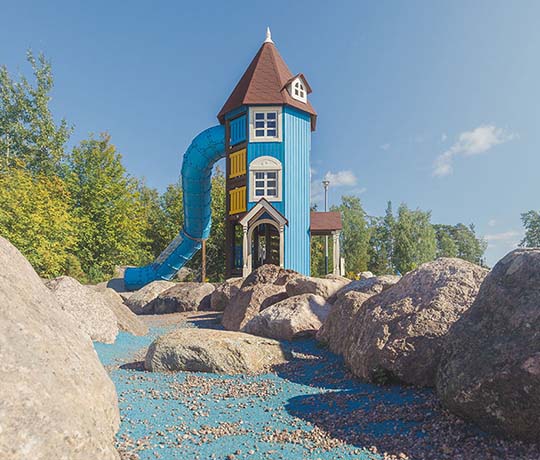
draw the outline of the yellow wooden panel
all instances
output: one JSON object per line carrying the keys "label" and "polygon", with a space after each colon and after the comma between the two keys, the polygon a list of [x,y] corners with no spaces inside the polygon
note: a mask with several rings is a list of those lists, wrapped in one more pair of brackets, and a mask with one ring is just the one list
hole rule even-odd
{"label": "yellow wooden panel", "polygon": [[230,161],[230,172],[229,177],[232,178],[240,176],[246,174],[246,149],[242,149],[229,155]]}
{"label": "yellow wooden panel", "polygon": [[246,211],[246,186],[234,189],[229,192],[230,196],[230,208],[229,212],[231,215]]}

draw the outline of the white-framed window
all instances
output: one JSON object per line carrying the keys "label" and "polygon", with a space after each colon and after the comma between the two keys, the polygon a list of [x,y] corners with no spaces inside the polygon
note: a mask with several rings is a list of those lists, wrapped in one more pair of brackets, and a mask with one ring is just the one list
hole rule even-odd
{"label": "white-framed window", "polygon": [[299,77],[294,79],[291,83],[289,87],[289,93],[293,98],[302,102],[307,102],[307,93],[306,86],[303,80]]}
{"label": "white-framed window", "polygon": [[281,141],[281,128],[282,112],[281,107],[250,107],[250,142],[277,142]]}
{"label": "white-framed window", "polygon": [[281,201],[282,197],[282,166],[280,161],[274,157],[266,156],[262,156],[252,161],[249,168],[250,180],[250,201],[255,202],[263,198],[269,201]]}
{"label": "white-framed window", "polygon": [[278,194],[277,192],[278,188],[278,171],[255,171],[254,174],[254,194],[256,198],[277,198]]}

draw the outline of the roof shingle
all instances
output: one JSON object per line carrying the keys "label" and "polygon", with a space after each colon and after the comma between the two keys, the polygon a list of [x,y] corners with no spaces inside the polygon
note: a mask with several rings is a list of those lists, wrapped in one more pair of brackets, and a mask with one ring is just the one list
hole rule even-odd
{"label": "roof shingle", "polygon": [[[317,115],[309,100],[305,103],[292,98],[286,88],[287,83],[294,77],[273,43],[264,42],[217,116],[221,124],[224,122],[224,118],[227,113],[243,105],[288,105],[310,114],[312,130],[314,130]],[[304,80],[309,88],[307,81],[303,75],[299,74]]]}

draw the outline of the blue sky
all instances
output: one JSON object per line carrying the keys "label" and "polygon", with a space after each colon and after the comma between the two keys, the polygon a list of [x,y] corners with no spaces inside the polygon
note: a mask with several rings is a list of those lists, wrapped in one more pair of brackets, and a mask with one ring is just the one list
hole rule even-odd
{"label": "blue sky", "polygon": [[56,82],[52,104],[56,117],[64,117],[76,127],[71,143],[75,143],[92,133],[109,131],[131,174],[145,177],[148,185],[161,189],[178,178],[182,153],[196,133],[216,123],[215,116],[264,39],[265,28],[269,24],[277,47],[293,72],[304,72],[313,88],[311,100],[319,114],[318,128],[312,139],[313,199],[320,200],[320,181],[327,174],[331,180],[331,203],[348,193],[359,194],[369,214],[382,214],[388,200],[432,211],[434,223],[472,223],[489,240],[488,263],[494,263],[522,238],[520,212],[539,208],[540,125],[540,2],[533,0],[374,1],[172,2],[73,2],[1,1],[0,61],[13,72],[28,73],[24,55],[28,48],[45,53],[52,62]]}

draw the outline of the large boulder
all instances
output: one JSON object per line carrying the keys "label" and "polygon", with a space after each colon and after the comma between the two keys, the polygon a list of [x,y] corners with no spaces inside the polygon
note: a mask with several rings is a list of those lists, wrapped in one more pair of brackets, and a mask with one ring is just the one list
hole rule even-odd
{"label": "large boulder", "polygon": [[270,264],[265,264],[251,272],[245,279],[241,287],[245,288],[261,284],[270,284],[284,286],[292,280],[303,275],[291,270],[282,268],[278,266]]}
{"label": "large boulder", "polygon": [[331,306],[322,297],[312,294],[303,294],[298,296],[287,298],[265,309],[246,324],[243,330],[248,333],[280,340],[292,340],[296,338],[313,335],[317,332],[328,315]]}
{"label": "large boulder", "polygon": [[359,279],[361,280],[355,280],[347,284],[334,294],[329,300],[332,303],[348,292],[353,291],[371,295],[377,294],[397,283],[400,279],[400,277],[395,275],[382,275],[380,276],[375,276]]}
{"label": "large boulder", "polygon": [[243,287],[232,300],[229,306],[223,313],[222,324],[227,330],[238,331],[242,330],[249,321],[261,311],[282,300],[288,297],[284,285],[263,284],[253,285],[254,286]]}
{"label": "large boulder", "polygon": [[204,310],[210,310],[210,305],[211,295],[215,289],[214,285],[210,283],[184,282],[186,283],[177,283],[172,287],[162,292],[152,301],[151,310],[156,314]]}
{"label": "large boulder", "polygon": [[74,318],[82,330],[89,335],[92,340],[105,343],[114,343],[118,332],[118,323],[115,315],[109,307],[103,296],[88,287],[83,285],[73,278],[67,276],[63,276],[58,278],[47,281],[46,285],[51,291],[57,299],[62,308]]}
{"label": "large boulder", "polygon": [[359,292],[353,290],[339,296],[337,301],[333,305],[326,319],[319,330],[316,337],[318,341],[327,345],[332,352],[338,354],[343,354],[350,344],[351,330],[353,323],[353,319],[364,303],[372,295]]}
{"label": "large boulder", "polygon": [[460,259],[452,258],[443,258],[425,264],[407,274],[396,284],[367,300],[352,321],[350,344],[344,354],[345,360],[353,372],[362,379],[375,382],[390,381],[397,381],[418,386],[434,386],[436,370],[439,362],[443,340],[450,327],[472,304],[480,286],[488,271],[481,267]]}
{"label": "large boulder", "polygon": [[129,298],[125,300],[126,305],[130,308],[132,312],[138,315],[143,314],[153,314],[153,308],[152,301],[157,298],[159,294],[174,286],[175,283],[168,281],[160,280],[158,281],[154,281],[133,293]]}
{"label": "large boulder", "polygon": [[279,342],[238,332],[191,328],[181,328],[156,339],[149,348],[145,360],[145,369],[156,372],[185,371],[207,372],[222,374],[248,374],[261,372],[267,370],[271,365],[283,363],[286,359]]}
{"label": "large boulder", "polygon": [[120,424],[115,387],[98,359],[89,336],[80,330],[78,322],[59,305],[58,301],[44,285],[29,263],[7,240],[0,238],[0,363],[0,458],[12,460],[40,460],[57,459],[86,460],[90,458],[109,460],[117,459],[118,455],[114,447],[114,436]]}
{"label": "large boulder", "polygon": [[137,336],[145,336],[148,332],[148,328],[145,323],[127,307],[119,293],[112,289],[101,285],[94,286],[88,286],[102,295],[105,300],[107,305],[112,311],[116,317],[119,329]]}
{"label": "large boulder", "polygon": [[215,311],[224,311],[229,305],[231,301],[239,291],[241,286],[243,282],[243,278],[231,278],[217,285],[214,291],[211,296],[211,309]]}
{"label": "large boulder", "polygon": [[300,276],[293,279],[287,283],[286,288],[287,294],[291,297],[303,294],[312,294],[320,296],[326,299],[328,299],[349,283],[350,283],[350,280],[341,277],[333,276],[322,278]]}
{"label": "large boulder", "polygon": [[484,430],[529,441],[540,442],[540,249],[520,249],[510,253],[497,263],[484,282],[473,305],[453,326],[447,335],[437,377],[436,388],[444,406],[463,418],[476,422]]}

